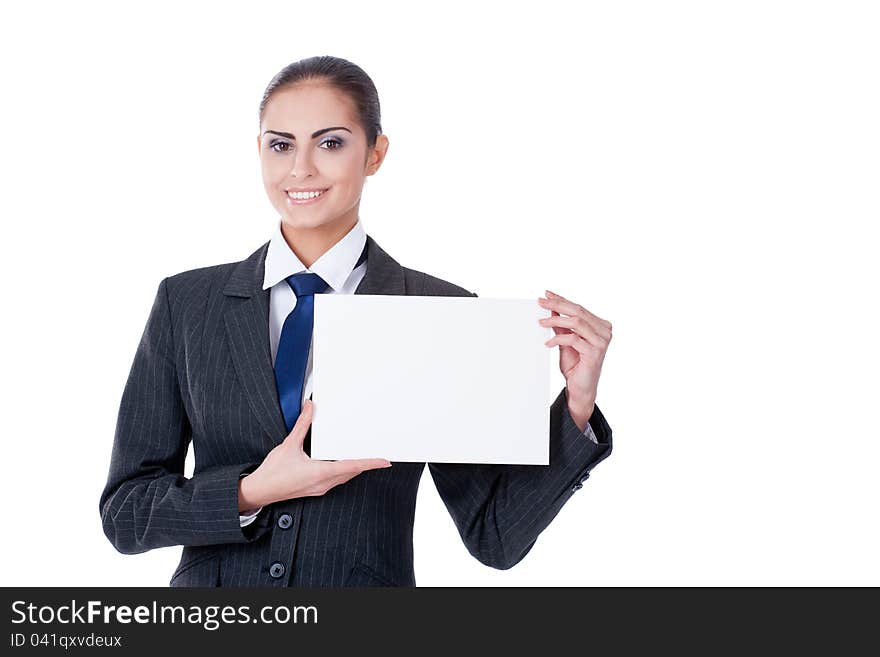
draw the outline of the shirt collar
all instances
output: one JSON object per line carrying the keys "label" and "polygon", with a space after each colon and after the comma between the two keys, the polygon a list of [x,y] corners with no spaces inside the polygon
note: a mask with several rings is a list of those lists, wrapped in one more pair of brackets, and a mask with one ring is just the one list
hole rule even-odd
{"label": "shirt collar", "polygon": [[340,290],[353,271],[366,243],[366,234],[359,218],[353,228],[341,239],[322,255],[307,269],[288,245],[282,234],[280,221],[276,226],[266,254],[263,287],[264,291],[292,275],[303,271],[307,271],[318,274],[335,291]]}

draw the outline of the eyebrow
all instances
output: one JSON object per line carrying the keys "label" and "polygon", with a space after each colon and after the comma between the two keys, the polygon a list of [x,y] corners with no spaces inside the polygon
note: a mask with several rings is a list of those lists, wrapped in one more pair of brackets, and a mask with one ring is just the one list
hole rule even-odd
{"label": "eyebrow", "polygon": [[[316,131],[311,134],[311,138],[313,139],[327,132],[338,129],[347,131],[351,134],[351,130],[343,126],[335,126],[321,129]],[[263,135],[270,133],[294,140],[295,138],[293,134],[285,132],[270,130],[265,130]]]}

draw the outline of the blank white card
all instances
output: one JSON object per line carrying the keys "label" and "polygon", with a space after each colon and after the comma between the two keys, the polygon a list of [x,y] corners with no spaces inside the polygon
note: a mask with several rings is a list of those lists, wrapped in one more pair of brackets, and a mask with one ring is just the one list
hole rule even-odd
{"label": "blank white card", "polygon": [[378,295],[315,295],[312,393],[314,405],[310,457],[325,460],[379,457],[393,461],[548,465],[549,461],[549,410],[547,391],[553,356],[558,357],[558,347],[548,348],[543,343],[554,335],[552,328],[539,325],[537,320],[550,314],[533,299]]}

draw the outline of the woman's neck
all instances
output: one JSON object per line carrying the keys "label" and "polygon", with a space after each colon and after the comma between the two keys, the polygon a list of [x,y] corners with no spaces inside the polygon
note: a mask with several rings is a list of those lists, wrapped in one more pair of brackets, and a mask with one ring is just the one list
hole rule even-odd
{"label": "woman's neck", "polygon": [[311,268],[314,262],[348,234],[358,221],[356,208],[355,211],[332,222],[313,228],[293,228],[282,221],[281,226],[282,235],[290,248],[306,268]]}

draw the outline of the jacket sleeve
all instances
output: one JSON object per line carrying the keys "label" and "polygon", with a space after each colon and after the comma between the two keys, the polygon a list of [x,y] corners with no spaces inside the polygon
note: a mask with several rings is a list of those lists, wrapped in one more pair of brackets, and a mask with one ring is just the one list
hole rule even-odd
{"label": "jacket sleeve", "polygon": [[534,545],[539,535],[552,521],[566,502],[580,489],[594,467],[612,452],[612,430],[599,408],[595,406],[589,422],[597,440],[593,442],[577,427],[568,410],[566,392],[564,387],[550,407],[549,465],[517,465],[428,463],[429,469],[438,491],[468,551],[483,564],[498,569],[509,569],[521,561]]}
{"label": "jacket sleeve", "polygon": [[167,546],[251,542],[268,531],[268,523],[259,519],[245,527],[241,526],[238,508],[238,483],[241,475],[257,469],[259,462],[223,465],[204,469],[187,479],[183,474],[187,450],[191,439],[191,428],[181,395],[175,363],[167,278],[161,282],[124,388],[117,420],[108,478],[99,502],[104,534],[119,552],[132,554]]}

